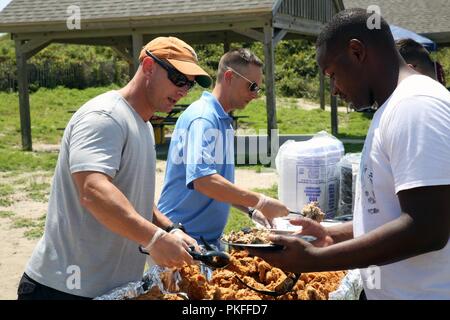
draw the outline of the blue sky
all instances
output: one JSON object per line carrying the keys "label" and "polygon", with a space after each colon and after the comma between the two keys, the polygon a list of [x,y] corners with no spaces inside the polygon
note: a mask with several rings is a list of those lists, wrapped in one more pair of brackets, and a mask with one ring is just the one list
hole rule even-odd
{"label": "blue sky", "polygon": [[3,8],[11,2],[11,0],[0,0],[0,11],[4,9]]}
{"label": "blue sky", "polygon": [[[5,6],[6,8],[6,4],[7,5],[12,1],[10,0],[0,0],[0,11],[2,11]],[[0,36],[3,36],[4,34],[5,33],[0,33]]]}

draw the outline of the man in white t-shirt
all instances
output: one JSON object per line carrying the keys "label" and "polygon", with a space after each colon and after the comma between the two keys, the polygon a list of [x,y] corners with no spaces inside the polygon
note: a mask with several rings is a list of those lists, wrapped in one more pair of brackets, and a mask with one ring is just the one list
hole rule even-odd
{"label": "man in white t-shirt", "polygon": [[76,112],[68,124],[61,142],[61,148],[52,185],[44,234],[35,248],[18,288],[18,299],[82,299],[93,298],[131,281],[139,281],[142,277],[146,259],[138,249],[139,245],[150,255],[154,263],[163,266],[179,266],[193,262],[188,250],[190,245],[196,245],[196,241],[184,233],[181,225],[175,225],[157,209],[154,203],[156,154],[152,127],[149,120],[156,111],[168,112],[179,99],[186,95],[189,89],[197,82],[204,87],[209,87],[212,81],[208,74],[200,68],[194,50],[185,42],[173,37],[159,37],[148,43],[140,53],[140,66],[131,81],[122,89],[105,93],[89,101]]}
{"label": "man in white t-shirt", "polygon": [[[388,25],[382,18],[362,9],[348,9],[339,13],[325,26],[316,43],[318,63],[322,71],[334,81],[334,94],[352,103],[357,110],[376,103],[381,107],[375,113],[364,145],[355,202],[354,221],[326,228],[305,218],[292,223],[303,226],[302,233],[317,236],[319,242],[311,244],[295,237],[275,236],[271,240],[285,246],[283,251],[266,253],[256,249],[251,252],[288,271],[305,272],[361,268],[365,293],[368,299],[450,299],[450,247],[449,243],[450,225],[450,94],[442,85],[428,77],[421,75],[408,66],[399,55]],[[379,20],[379,27],[369,28],[372,22]]]}

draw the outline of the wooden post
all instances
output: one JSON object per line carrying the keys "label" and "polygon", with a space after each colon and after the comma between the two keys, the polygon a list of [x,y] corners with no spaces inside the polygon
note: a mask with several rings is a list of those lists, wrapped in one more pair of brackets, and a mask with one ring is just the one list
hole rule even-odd
{"label": "wooden post", "polygon": [[228,52],[229,50],[230,52],[230,43],[228,38],[228,34],[226,32],[225,34],[224,42],[223,44],[223,48],[224,54]]}
{"label": "wooden post", "polygon": [[278,42],[282,40],[287,33],[287,30],[283,29],[278,29],[276,33],[275,33],[273,38],[274,48],[278,43]]}
{"label": "wooden post", "polygon": [[[273,27],[267,24],[264,28],[264,45],[265,67],[265,79],[266,99],[267,121],[267,131],[268,139],[267,144],[269,155],[271,147],[272,129],[277,129],[276,105],[275,90],[275,84],[274,55],[273,32]],[[274,138],[278,139],[278,135]]]}
{"label": "wooden post", "polygon": [[330,94],[331,114],[331,126],[332,134],[337,137],[338,131],[338,114],[337,109],[338,111],[337,104],[337,98],[333,93],[333,81],[330,81]]}
{"label": "wooden post", "polygon": [[31,121],[30,118],[30,109],[28,87],[27,64],[27,58],[25,52],[22,51],[22,40],[15,40],[15,46],[17,69],[17,76],[19,95],[20,123],[21,128],[22,144],[22,149],[26,151],[32,151]]}
{"label": "wooden post", "polygon": [[141,51],[143,47],[143,35],[138,33],[133,33],[132,36],[132,43],[134,70],[135,73],[138,69],[140,63],[139,60],[139,56]]}
{"label": "wooden post", "polygon": [[12,38],[15,38],[15,50],[17,70],[17,79],[19,95],[19,102],[20,120],[22,143],[22,149],[25,151],[32,151],[31,119],[30,118],[30,108],[28,86],[27,60],[51,43],[52,39],[47,36],[38,36],[31,39],[23,40],[18,39],[15,33]]}
{"label": "wooden post", "polygon": [[325,110],[325,78],[322,72],[321,73],[319,69],[319,76],[320,86],[319,90],[320,98],[320,108],[323,110]]}

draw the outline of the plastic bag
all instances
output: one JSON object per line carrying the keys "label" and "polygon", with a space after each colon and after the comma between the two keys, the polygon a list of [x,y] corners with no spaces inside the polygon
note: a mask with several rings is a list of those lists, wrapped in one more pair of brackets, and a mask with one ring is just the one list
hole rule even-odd
{"label": "plastic bag", "polygon": [[338,202],[338,189],[339,177],[337,169],[337,164],[344,154],[344,148],[342,142],[333,136],[322,130],[307,141],[296,142],[292,140],[286,141],[280,148],[275,160],[277,170],[279,174],[278,194],[280,201],[294,211],[300,211],[307,204],[313,201],[318,201],[320,209],[326,214],[326,218],[333,218],[336,214]]}
{"label": "plastic bag", "polygon": [[338,164],[339,178],[339,200],[338,205],[337,216],[349,215],[353,215],[353,209],[355,196],[355,192],[356,180],[358,176],[359,171],[359,167],[361,159],[361,153],[348,153],[342,158]]}

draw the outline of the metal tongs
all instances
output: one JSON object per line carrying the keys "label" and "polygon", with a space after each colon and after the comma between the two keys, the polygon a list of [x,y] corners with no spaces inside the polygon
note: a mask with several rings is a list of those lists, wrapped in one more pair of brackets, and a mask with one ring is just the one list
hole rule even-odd
{"label": "metal tongs", "polygon": [[301,275],[301,273],[289,273],[286,278],[286,279],[276,286],[273,291],[267,290],[262,290],[254,288],[247,284],[241,279],[236,275],[235,276],[238,281],[245,286],[250,289],[256,292],[267,295],[275,297],[281,296],[291,291],[293,291],[292,290],[299,279]]}
{"label": "metal tongs", "polygon": [[[225,252],[214,249],[202,236],[200,238],[206,250],[206,251],[201,253],[196,251],[193,246],[190,246],[188,252],[193,258],[193,259],[201,262],[207,266],[213,269],[218,269],[223,268],[229,265],[230,261],[230,255]],[[289,273],[286,279],[275,287],[274,291],[264,290],[260,290],[252,287],[245,283],[239,276],[235,274],[235,278],[242,284],[248,288],[256,292],[267,295],[275,297],[283,295],[291,291],[297,282],[301,275],[300,273],[296,274],[292,273]],[[139,245],[139,251],[144,254],[149,254]]]}
{"label": "metal tongs", "polygon": [[[200,238],[203,244],[207,251],[199,257],[194,256],[192,252],[190,252],[194,259],[201,261],[208,266],[214,269],[226,267],[230,261],[230,256],[226,253],[222,251],[218,251],[214,249],[211,245],[207,243],[202,236]],[[248,288],[256,292],[267,295],[274,296],[274,297],[283,295],[291,291],[297,282],[301,275],[300,273],[298,274],[290,273],[285,280],[276,286],[273,291],[265,290],[260,290],[252,287],[245,283],[239,276],[235,274],[235,278],[242,284]],[[198,254],[196,251],[194,254]]]}
{"label": "metal tongs", "polygon": [[230,262],[230,255],[225,252],[214,249],[202,236],[200,238],[206,250],[205,252],[197,252],[193,246],[190,246],[188,251],[194,260],[200,261],[207,266],[213,269],[217,269],[227,267]]}
{"label": "metal tongs", "polygon": [[[263,290],[257,289],[251,286],[244,282],[245,281],[235,274],[235,278],[242,284],[246,287],[256,292],[274,297],[281,296],[291,291],[299,279],[302,273],[288,273],[286,279],[276,286],[273,291],[267,290]],[[251,232],[251,228],[242,228],[241,230],[245,233]]]}
{"label": "metal tongs", "polygon": [[[217,251],[201,236],[200,238],[204,246],[207,251],[204,253],[199,255],[197,252],[190,252],[194,259],[202,262],[206,265],[214,269],[227,267],[230,261],[230,256],[226,253],[222,251]],[[265,290],[260,290],[252,287],[245,283],[239,276],[235,274],[235,278],[242,284],[248,288],[256,292],[274,297],[283,295],[291,291],[297,282],[301,275],[302,274],[296,274],[290,273],[285,280],[276,286],[273,291]]]}

